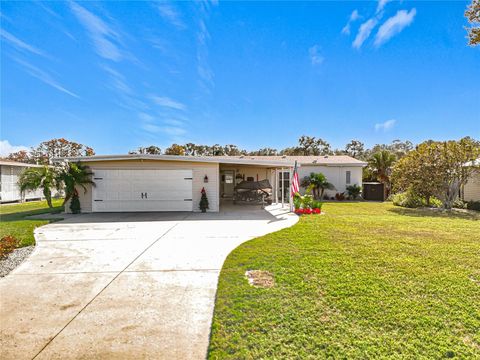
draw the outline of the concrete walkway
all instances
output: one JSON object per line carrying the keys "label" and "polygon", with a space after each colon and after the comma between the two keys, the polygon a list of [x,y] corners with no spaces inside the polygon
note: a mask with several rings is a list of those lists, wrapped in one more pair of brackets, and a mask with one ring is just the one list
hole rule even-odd
{"label": "concrete walkway", "polygon": [[223,206],[221,213],[142,213],[88,214],[73,216],[63,221],[36,229],[37,246],[34,252],[22,265],[0,281],[0,359],[203,359],[206,355],[218,276],[225,258],[238,245],[255,237],[293,225],[299,219],[285,209],[271,206],[267,211],[252,206],[234,207]]}

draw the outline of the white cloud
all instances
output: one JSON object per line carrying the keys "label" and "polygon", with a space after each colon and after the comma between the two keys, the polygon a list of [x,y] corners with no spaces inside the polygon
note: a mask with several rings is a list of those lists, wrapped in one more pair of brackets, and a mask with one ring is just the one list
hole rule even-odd
{"label": "white cloud", "polygon": [[120,61],[124,56],[118,46],[118,45],[114,43],[119,41],[119,36],[117,32],[112,29],[109,25],[100,18],[74,2],[70,2],[70,6],[72,11],[88,32],[93,42],[95,48],[98,55],[104,58],[115,61]]}
{"label": "white cloud", "polygon": [[390,38],[399,33],[406,27],[410,25],[413,21],[416,14],[416,9],[414,8],[408,12],[405,10],[399,10],[396,14],[385,21],[380,27],[376,35],[374,43],[375,46],[379,46],[388,41]]}
{"label": "white cloud", "polygon": [[160,106],[169,108],[177,110],[182,110],[182,111],[186,109],[185,105],[170,98],[166,97],[162,97],[153,95],[151,98],[153,102]]}
{"label": "white cloud", "polygon": [[352,44],[353,47],[359,49],[367,38],[369,37],[373,29],[376,25],[377,24],[377,20],[375,18],[371,18],[362,24],[361,25],[358,32],[356,37]]}
{"label": "white cloud", "polygon": [[171,137],[175,137],[183,135],[187,133],[186,129],[182,126],[184,125],[181,121],[175,120],[165,120],[161,122],[164,124],[158,124],[158,122],[154,117],[149,114],[145,113],[139,113],[138,115],[141,121],[141,128],[148,133],[155,134],[162,134],[167,135]]}
{"label": "white cloud", "polygon": [[312,66],[313,65],[319,65],[323,63],[324,59],[324,57],[319,53],[320,47],[319,45],[315,45],[309,48],[309,54]]}
{"label": "white cloud", "polygon": [[10,154],[16,152],[24,150],[27,151],[28,149],[26,146],[18,145],[19,146],[11,145],[8,140],[0,140],[0,157],[6,157]]}
{"label": "white cloud", "polygon": [[379,123],[375,124],[374,129],[375,127],[375,131],[383,131],[385,132],[391,129],[395,126],[396,122],[395,118],[390,120],[388,120],[382,123]]}
{"label": "white cloud", "polygon": [[210,13],[212,7],[218,5],[218,2],[214,1],[210,2],[206,1],[199,1],[194,3],[196,4],[198,9],[198,27],[196,36],[197,38],[197,72],[199,76],[201,86],[207,93],[210,92],[210,88],[214,86],[214,73],[209,64],[209,59],[208,41],[210,36],[207,25]]}
{"label": "white cloud", "polygon": [[386,4],[390,1],[392,0],[378,0],[377,8],[376,10],[376,14],[378,14],[383,11],[384,8]]}
{"label": "white cloud", "polygon": [[122,74],[110,67],[106,65],[102,65],[101,67],[109,74],[112,82],[113,87],[122,94],[127,95],[131,95],[133,92],[129,85],[127,84],[126,79]]}
{"label": "white cloud", "polygon": [[342,34],[349,35],[351,31],[350,28],[351,23],[355,21],[361,17],[357,10],[355,9],[351,14],[347,23],[344,27],[341,32]]}
{"label": "white cloud", "polygon": [[46,54],[42,51],[35,47],[24,42],[8,32],[2,29],[0,29],[0,37],[4,38],[7,41],[12,45],[18,49],[23,50],[25,50],[31,53],[42,56],[46,56]]}
{"label": "white cloud", "polygon": [[164,123],[168,125],[171,125],[175,126],[180,127],[184,125],[184,122],[180,120],[174,119],[164,119],[163,122]]}
{"label": "white cloud", "polygon": [[186,132],[186,130],[180,127],[170,126],[165,126],[160,128],[160,131],[167,134],[171,136],[177,136],[184,135]]}
{"label": "white cloud", "polygon": [[155,7],[162,18],[163,18],[179,29],[182,29],[187,28],[185,24],[182,20],[180,15],[177,10],[173,7],[171,3],[161,2],[163,3],[157,3],[156,2]]}
{"label": "white cloud", "polygon": [[32,76],[52,87],[75,98],[79,98],[79,96],[72,92],[67,89],[56,80],[52,76],[46,72],[23,60],[16,58],[11,58],[19,64],[24,67],[25,70]]}

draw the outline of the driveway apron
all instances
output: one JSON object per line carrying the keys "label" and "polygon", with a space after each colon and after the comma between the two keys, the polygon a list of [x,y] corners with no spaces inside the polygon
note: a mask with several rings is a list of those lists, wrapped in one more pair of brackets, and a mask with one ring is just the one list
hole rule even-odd
{"label": "driveway apron", "polygon": [[128,213],[88,214],[69,216],[66,220],[39,228],[35,232],[37,243],[35,251],[22,265],[0,281],[0,359],[202,359],[206,357],[218,276],[226,256],[238,245],[253,238],[291,226],[299,219],[280,206],[272,206],[264,210],[254,207],[224,206],[220,213]]}

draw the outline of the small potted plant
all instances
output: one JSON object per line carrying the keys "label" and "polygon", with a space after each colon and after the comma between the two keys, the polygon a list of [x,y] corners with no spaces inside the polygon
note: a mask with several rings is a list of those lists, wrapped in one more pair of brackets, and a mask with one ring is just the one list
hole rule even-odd
{"label": "small potted plant", "polygon": [[201,199],[199,205],[199,207],[202,213],[205,213],[208,208],[209,210],[209,203],[204,186],[201,191]]}

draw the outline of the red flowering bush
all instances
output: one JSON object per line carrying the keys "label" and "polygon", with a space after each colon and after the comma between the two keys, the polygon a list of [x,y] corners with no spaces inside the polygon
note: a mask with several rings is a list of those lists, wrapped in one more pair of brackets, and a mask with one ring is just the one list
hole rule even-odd
{"label": "red flowering bush", "polygon": [[321,209],[319,208],[314,208],[313,211],[313,213],[318,214],[322,213],[321,212]]}
{"label": "red flowering bush", "polygon": [[297,208],[299,209],[295,209],[295,213],[298,215],[302,215],[304,212],[305,211],[301,208]]}
{"label": "red flowering bush", "polygon": [[309,208],[305,209],[303,211],[304,214],[312,214],[312,210]]}

